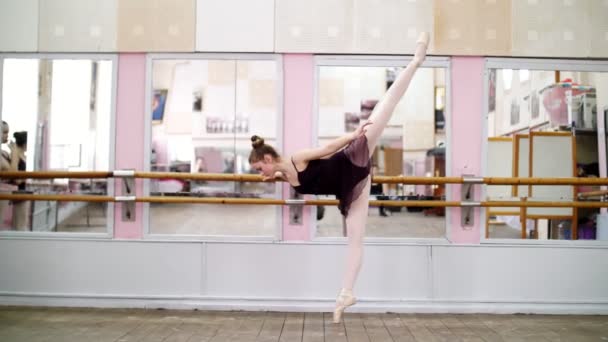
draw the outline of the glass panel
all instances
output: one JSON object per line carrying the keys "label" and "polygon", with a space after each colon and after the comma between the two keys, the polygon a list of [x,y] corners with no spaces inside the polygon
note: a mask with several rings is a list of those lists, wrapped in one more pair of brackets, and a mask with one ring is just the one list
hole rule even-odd
{"label": "glass panel", "polygon": [[[3,60],[2,115],[3,125],[2,170],[109,171],[110,150],[112,91],[112,62],[107,60],[75,59],[45,59],[9,58]],[[2,229],[14,229],[25,231],[107,232],[107,204],[77,202],[23,201],[1,201],[0,212]],[[107,179],[54,179],[50,180],[15,180],[2,183],[2,191],[11,193],[108,195]]]}
{"label": "glass panel", "polygon": [[[250,138],[252,134],[262,135],[268,143],[276,145],[279,117],[277,61],[271,60],[158,60],[153,62],[153,106],[151,170],[193,173],[253,173],[248,161],[251,145]],[[279,223],[279,207],[273,206],[190,204],[151,204],[150,229],[152,233],[171,234],[273,236]],[[238,197],[271,198],[278,197],[278,185],[271,183],[216,182],[165,179],[151,182],[151,195],[213,197]]]}
{"label": "glass panel", "polygon": [[[396,108],[373,155],[374,174],[390,176],[445,176],[445,117],[444,112],[446,88],[444,68],[421,68],[416,73],[406,93]],[[321,146],[346,133],[355,130],[361,120],[368,119],[374,108],[400,71],[400,68],[359,66],[353,67],[321,66],[319,73],[318,139],[317,144]],[[445,211],[441,208],[407,207],[370,207],[365,236],[382,237],[436,238],[445,236]],[[403,185],[372,185],[370,199],[393,200],[443,200],[445,196],[445,186]],[[337,207],[317,207],[317,237],[343,236],[342,217]]]}
{"label": "glass panel", "polygon": [[[605,139],[598,128],[598,115],[606,116],[607,107],[598,108],[598,104],[605,103],[608,98],[608,74],[597,72],[581,72],[569,70],[530,70],[490,69],[489,73],[488,144],[486,175],[498,177],[600,177],[600,168],[606,168],[606,157],[600,155],[599,144],[605,144]],[[574,239],[576,234],[578,239],[592,240],[596,239],[596,219],[599,209],[573,209],[529,208],[525,211],[527,219],[522,221],[520,208],[490,208],[487,212],[488,219],[486,223],[488,238]],[[584,193],[599,190],[596,186],[486,186],[486,198],[493,200],[519,201],[524,198],[529,201],[570,201],[574,200],[597,201],[600,197],[585,197]]]}

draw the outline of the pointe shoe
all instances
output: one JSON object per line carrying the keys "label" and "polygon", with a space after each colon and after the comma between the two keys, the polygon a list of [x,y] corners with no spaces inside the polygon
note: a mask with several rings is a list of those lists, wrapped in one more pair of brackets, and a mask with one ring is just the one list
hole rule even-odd
{"label": "pointe shoe", "polygon": [[430,36],[428,32],[422,32],[419,37],[416,43],[416,48],[414,57],[413,62],[417,65],[415,66],[420,66],[425,59],[426,57],[426,53],[430,39]]}
{"label": "pointe shoe", "polygon": [[356,299],[353,295],[351,290],[342,289],[336,301],[336,306],[333,315],[333,322],[337,324],[341,322],[342,315],[345,309],[350,306],[354,305],[356,303]]}

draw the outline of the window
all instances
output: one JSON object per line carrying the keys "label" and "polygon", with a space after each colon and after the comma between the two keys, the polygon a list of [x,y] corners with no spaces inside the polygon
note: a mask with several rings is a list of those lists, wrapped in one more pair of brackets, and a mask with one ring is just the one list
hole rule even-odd
{"label": "window", "polygon": [[[415,176],[442,177],[446,175],[446,133],[445,129],[447,84],[446,79],[448,60],[430,58],[422,68],[418,69],[406,93],[397,106],[372,157],[375,175],[396,176]],[[407,64],[407,60],[388,58],[368,59],[321,57],[317,59],[317,133],[316,142],[320,146],[355,129],[362,119],[367,119],[378,102],[390,86],[403,66]],[[365,236],[383,238],[440,238],[445,236],[446,222],[444,208],[404,207],[370,207]],[[370,200],[444,200],[446,196],[445,185],[431,185],[385,184],[372,187]],[[334,237],[343,236],[342,218],[337,206],[317,208],[316,237]]]}
{"label": "window", "polygon": [[[113,85],[115,58],[73,57],[62,58],[14,57],[6,54],[2,60],[2,102],[1,115],[4,122],[3,127],[8,134],[2,144],[3,170],[55,171],[107,171],[112,169],[111,147],[113,100]],[[50,232],[110,233],[112,229],[112,206],[102,203],[35,201],[22,201],[16,202],[0,201],[0,225],[2,230]],[[112,195],[113,190],[108,188],[107,179],[54,179],[48,180],[2,181],[2,191],[11,193]],[[11,150],[11,144],[20,145],[17,149]],[[26,162],[21,166],[17,165],[20,159]]]}
{"label": "window", "polygon": [[[488,75],[487,137],[486,146],[485,175],[491,177],[542,177],[549,178],[572,177],[606,177],[606,139],[605,130],[598,126],[598,122],[604,122],[608,109],[608,65],[604,62],[588,62],[533,60],[489,59],[487,63]],[[594,240],[597,236],[597,216],[601,209],[543,208],[522,209],[513,207],[509,208],[490,208],[486,211],[485,234],[488,239]],[[598,186],[485,186],[485,200],[570,202],[575,200],[586,201],[600,201],[600,196],[588,196],[589,192],[600,190]]]}
{"label": "window", "polygon": [[[232,55],[174,59],[154,55],[151,60],[150,138],[150,170],[190,173],[256,173],[250,166],[248,159],[251,148],[251,136],[255,134],[264,138],[267,143],[280,149],[280,122],[282,106],[280,100],[281,62],[276,56],[236,56]],[[275,236],[280,226],[281,210],[276,206],[243,205],[178,204],[155,203],[149,206],[149,234],[203,235],[208,236]],[[163,179],[150,181],[147,188],[151,195],[172,196],[280,198],[279,185],[272,183],[209,182],[192,180]]]}

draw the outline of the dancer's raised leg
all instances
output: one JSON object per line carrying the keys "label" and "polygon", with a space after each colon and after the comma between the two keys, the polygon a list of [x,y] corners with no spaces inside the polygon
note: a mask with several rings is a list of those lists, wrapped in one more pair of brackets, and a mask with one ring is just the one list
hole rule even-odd
{"label": "dancer's raised leg", "polygon": [[423,32],[420,36],[417,42],[414,58],[411,63],[408,64],[406,68],[402,70],[394,82],[380,101],[376,106],[369,119],[373,123],[367,127],[366,137],[368,141],[368,146],[370,153],[373,153],[374,149],[377,144],[378,140],[389,121],[397,104],[401,99],[408,87],[416,71],[425,59],[429,40],[429,33]]}

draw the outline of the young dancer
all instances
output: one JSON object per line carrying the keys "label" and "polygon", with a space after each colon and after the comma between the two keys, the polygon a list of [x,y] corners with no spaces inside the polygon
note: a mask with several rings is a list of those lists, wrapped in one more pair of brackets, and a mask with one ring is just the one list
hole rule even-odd
{"label": "young dancer", "polygon": [[394,82],[374,109],[368,121],[364,122],[353,132],[336,139],[325,146],[298,151],[290,157],[281,157],[272,146],[265,144],[263,139],[257,136],[251,137],[253,149],[249,158],[252,167],[263,175],[265,180],[279,179],[289,182],[299,194],[314,194],[335,195],[339,201],[339,209],[345,219],[348,239],[348,252],[347,263],[341,290],[337,298],[334,313],[334,323],[340,323],[343,310],[357,302],[353,294],[353,287],[362,264],[363,242],[368,211],[368,204],[370,189],[371,156],[384,129],[387,125],[397,104],[404,94],[416,71],[425,58],[429,40],[429,33],[422,33],[417,42],[414,59],[402,70]]}

